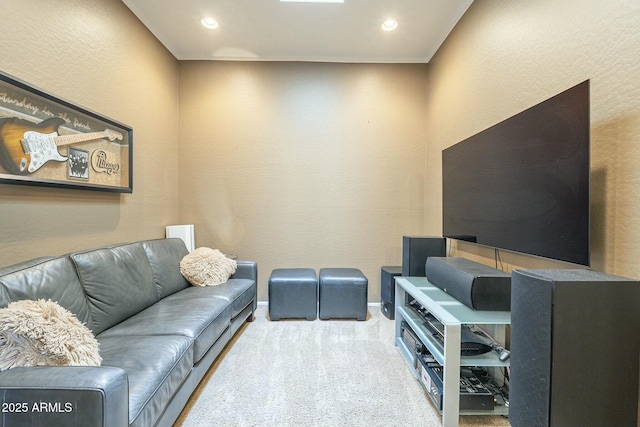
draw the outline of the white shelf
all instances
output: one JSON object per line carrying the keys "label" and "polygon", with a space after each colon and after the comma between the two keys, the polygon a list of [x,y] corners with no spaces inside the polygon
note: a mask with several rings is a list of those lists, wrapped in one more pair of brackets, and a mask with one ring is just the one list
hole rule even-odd
{"label": "white shelf", "polygon": [[[471,411],[459,409],[460,366],[476,366],[500,368],[509,366],[509,362],[500,361],[497,353],[493,351],[481,355],[460,356],[460,341],[462,325],[491,325],[501,336],[495,338],[504,339],[504,330],[510,322],[510,312],[500,311],[478,311],[471,309],[430,283],[423,277],[400,277],[396,278],[396,327],[395,344],[409,364],[413,364],[414,356],[404,344],[401,335],[401,322],[405,321],[443,368],[443,397],[442,422],[445,427],[458,426],[458,415],[508,415],[508,409],[498,395],[495,410]],[[424,321],[418,314],[406,306],[407,293],[444,325],[444,351],[434,338],[423,325]],[[419,373],[414,370],[414,374],[419,378]]]}
{"label": "white shelf", "polygon": [[499,325],[510,324],[510,311],[483,311],[473,310],[432,284],[424,277],[403,277],[397,276],[396,282],[401,283],[403,288],[417,300],[420,304],[433,310],[432,313],[444,324],[450,323],[465,324],[495,324]]}

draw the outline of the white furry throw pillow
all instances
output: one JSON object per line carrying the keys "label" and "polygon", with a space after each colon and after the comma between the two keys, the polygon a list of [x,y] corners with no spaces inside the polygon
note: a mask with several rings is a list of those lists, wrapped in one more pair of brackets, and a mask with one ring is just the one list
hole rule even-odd
{"label": "white furry throw pillow", "polygon": [[72,313],[51,300],[22,300],[10,303],[6,308],[0,309],[0,371],[16,367],[25,367],[46,365],[61,366],[69,365],[80,366],[100,366],[102,359],[99,353],[99,345],[92,332],[75,317]]}
{"label": "white furry throw pillow", "polygon": [[180,270],[183,276],[192,284],[196,286],[213,286],[221,284],[227,281],[232,274],[236,272],[237,268],[237,262],[229,258],[218,250],[205,247],[200,247],[185,256],[180,263]]}

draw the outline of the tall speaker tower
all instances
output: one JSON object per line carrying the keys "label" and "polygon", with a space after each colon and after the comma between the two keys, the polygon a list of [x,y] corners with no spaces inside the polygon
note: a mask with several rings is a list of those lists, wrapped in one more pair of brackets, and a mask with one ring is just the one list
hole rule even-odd
{"label": "tall speaker tower", "polygon": [[402,276],[410,276],[425,277],[425,267],[426,259],[431,256],[438,257],[446,257],[446,239],[442,237],[425,237],[403,236],[402,263]]}
{"label": "tall speaker tower", "polygon": [[511,371],[509,420],[512,427],[565,426],[597,427],[608,426],[638,426],[638,400],[640,337],[640,282],[625,278],[587,270],[517,270],[512,273],[511,306]]}

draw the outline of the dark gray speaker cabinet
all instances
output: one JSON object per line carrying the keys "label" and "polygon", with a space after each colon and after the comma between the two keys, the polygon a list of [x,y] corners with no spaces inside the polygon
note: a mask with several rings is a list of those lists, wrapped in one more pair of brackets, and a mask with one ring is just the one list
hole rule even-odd
{"label": "dark gray speaker cabinet", "polygon": [[614,426],[621,427],[638,425],[638,397],[640,342],[640,283],[634,280],[589,270],[525,270],[513,272],[511,295],[511,371],[509,419],[512,427],[565,426]]}
{"label": "dark gray speaker cabinet", "polygon": [[383,266],[381,269],[381,310],[383,315],[389,319],[394,320],[395,318],[395,277],[401,275],[402,271],[402,266]]}
{"label": "dark gray speaker cabinet", "polygon": [[431,256],[442,257],[446,256],[446,239],[442,237],[433,237],[403,236],[402,263],[402,276],[425,277],[425,267],[426,259]]}

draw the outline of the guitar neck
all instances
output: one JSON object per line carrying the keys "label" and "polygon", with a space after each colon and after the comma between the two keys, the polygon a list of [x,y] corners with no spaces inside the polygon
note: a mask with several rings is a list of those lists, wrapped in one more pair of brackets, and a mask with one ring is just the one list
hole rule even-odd
{"label": "guitar neck", "polygon": [[[55,142],[56,146],[63,146],[83,142],[98,139],[105,138],[110,136],[113,137],[113,132],[101,131],[103,132],[82,133],[70,135],[61,135],[54,137]],[[120,134],[118,139],[123,139]]]}

